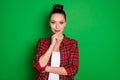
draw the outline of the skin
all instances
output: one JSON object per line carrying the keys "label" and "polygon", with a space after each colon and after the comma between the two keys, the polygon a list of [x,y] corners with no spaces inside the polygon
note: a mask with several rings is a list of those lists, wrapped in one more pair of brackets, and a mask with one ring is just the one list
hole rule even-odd
{"label": "skin", "polygon": [[[51,54],[53,50],[54,51],[59,52],[60,50],[59,49],[61,41],[62,43],[63,37],[64,37],[62,33],[64,30],[65,24],[66,26],[66,21],[64,15],[59,13],[55,13],[53,14],[52,14],[49,22],[51,29],[53,33],[52,37],[51,38],[51,44],[47,51],[46,50],[45,54],[40,57],[39,62],[41,67],[45,67],[43,66],[47,65],[48,62]],[[55,74],[63,75],[67,75],[67,73],[64,67],[55,67],[47,66],[45,69],[46,72],[57,73]]]}
{"label": "skin", "polygon": [[54,48],[53,51],[57,51],[58,53],[59,49],[59,46],[62,41],[63,37],[63,34],[62,33],[66,24],[66,22],[63,14],[61,14],[55,13],[57,14],[52,14],[51,19],[50,17],[50,22],[49,22],[51,29],[54,34],[52,37],[52,44],[56,46]]}

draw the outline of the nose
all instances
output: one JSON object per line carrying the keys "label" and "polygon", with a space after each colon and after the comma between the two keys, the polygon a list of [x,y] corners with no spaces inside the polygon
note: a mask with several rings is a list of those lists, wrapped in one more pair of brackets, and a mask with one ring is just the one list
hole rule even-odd
{"label": "nose", "polygon": [[57,22],[56,27],[56,29],[59,29],[59,24]]}

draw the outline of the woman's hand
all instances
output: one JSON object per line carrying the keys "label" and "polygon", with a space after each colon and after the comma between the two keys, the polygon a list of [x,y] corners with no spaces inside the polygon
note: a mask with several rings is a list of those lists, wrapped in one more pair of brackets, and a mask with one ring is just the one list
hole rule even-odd
{"label": "woman's hand", "polygon": [[56,46],[54,45],[59,44],[62,42],[63,36],[61,33],[57,33],[53,35],[51,39],[52,39],[51,42],[52,40],[51,45],[52,45]]}
{"label": "woman's hand", "polygon": [[56,67],[47,66],[46,65],[45,72],[49,72],[54,73],[61,75],[68,75],[64,67]]}
{"label": "woman's hand", "polygon": [[53,36],[52,34],[51,41],[51,45],[55,45],[58,39],[58,34],[54,34]]}

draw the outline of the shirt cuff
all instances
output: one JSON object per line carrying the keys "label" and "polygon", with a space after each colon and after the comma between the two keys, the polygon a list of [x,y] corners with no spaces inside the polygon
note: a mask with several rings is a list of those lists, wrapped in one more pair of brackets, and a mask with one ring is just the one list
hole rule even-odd
{"label": "shirt cuff", "polygon": [[67,66],[64,67],[67,73],[68,76],[70,73],[70,68]]}
{"label": "shirt cuff", "polygon": [[36,67],[37,70],[40,71],[44,71],[47,66],[48,65],[46,65],[42,67],[41,67],[39,63]]}

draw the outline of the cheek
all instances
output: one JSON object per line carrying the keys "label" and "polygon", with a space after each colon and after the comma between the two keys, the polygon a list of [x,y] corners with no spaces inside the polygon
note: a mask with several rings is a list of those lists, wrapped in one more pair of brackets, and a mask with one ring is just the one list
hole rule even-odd
{"label": "cheek", "polygon": [[54,25],[52,24],[50,24],[51,29],[54,29]]}
{"label": "cheek", "polygon": [[62,26],[61,24],[61,29],[64,29],[65,28],[65,24],[63,24]]}

